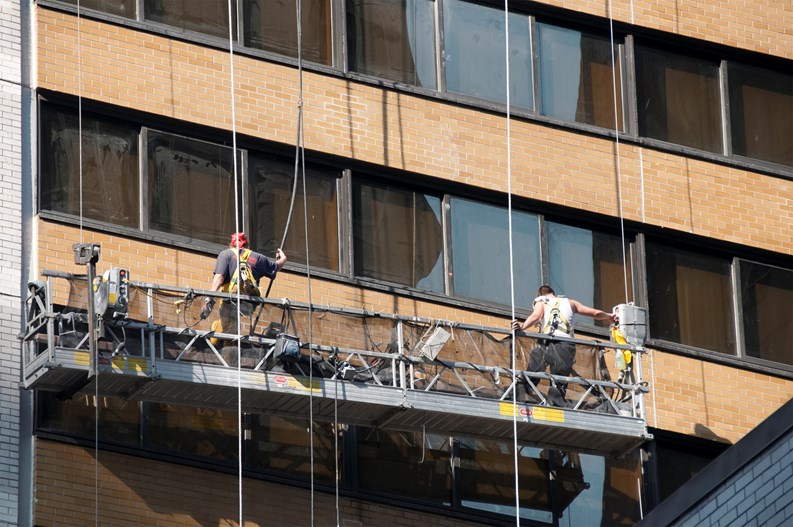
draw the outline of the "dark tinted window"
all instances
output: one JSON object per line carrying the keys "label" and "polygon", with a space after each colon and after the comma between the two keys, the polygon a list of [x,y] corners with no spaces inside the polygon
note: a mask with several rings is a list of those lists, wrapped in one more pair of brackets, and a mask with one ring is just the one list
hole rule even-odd
{"label": "dark tinted window", "polygon": [[728,354],[735,354],[734,320],[733,315],[729,261],[725,259],[681,250],[648,242],[646,251],[650,330],[651,337]]}
{"label": "dark tinted window", "polygon": [[719,69],[717,63],[640,46],[636,46],[636,76],[639,129],[640,135],[716,153],[722,153],[721,109],[719,83]]}
{"label": "dark tinted window", "polygon": [[306,264],[306,216],[308,220],[308,231],[310,266],[339,271],[339,235],[337,195],[336,183],[340,173],[306,165],[305,192],[306,200],[302,199],[304,194],[302,169],[298,171],[297,180],[295,186],[295,162],[286,158],[253,154],[249,157],[248,175],[249,179],[252,242],[259,250],[272,255],[282,242],[287,223],[289,227],[283,249],[291,262]]}
{"label": "dark tinted window", "polygon": [[354,190],[354,236],[355,272],[359,275],[427,290],[442,292],[444,287],[443,268],[443,237],[441,213],[441,201],[438,197],[402,189],[365,183],[356,183]]}
{"label": "dark tinted window", "polygon": [[[296,3],[283,0],[243,0],[244,45],[250,47],[294,57],[298,56],[297,20]],[[302,59],[323,64],[331,64],[332,58],[331,54],[332,48],[331,6],[329,0],[302,0],[301,5],[301,33],[300,52]]]}
{"label": "dark tinted window", "polygon": [[413,85],[431,88],[436,88],[435,31],[435,3],[431,0],[347,0],[347,20],[349,67],[351,71],[369,74]]}
{"label": "dark tinted window", "polygon": [[56,211],[135,228],[139,226],[138,130],[121,122],[108,120],[84,114],[81,131],[77,112],[48,105],[41,105],[41,141],[40,145],[41,173],[40,204],[42,209]]}
{"label": "dark tinted window", "polygon": [[734,154],[786,165],[793,166],[793,73],[786,74],[730,62],[728,70],[732,146]]}
{"label": "dark tinted window", "polygon": [[743,329],[744,333],[745,353],[750,356],[787,364],[793,366],[793,271],[740,260],[740,275]]}
{"label": "dark tinted window", "polygon": [[[456,0],[448,0],[443,3],[443,20],[445,79],[447,91],[473,96],[501,103],[506,103],[506,70],[504,9]],[[509,17],[510,105],[533,109],[532,51],[530,27],[530,17],[510,12]]]}
{"label": "dark tinted window", "polygon": [[616,79],[617,122],[621,131],[623,127],[622,119],[621,65],[617,54],[622,42],[617,42],[614,51],[617,56],[612,60],[611,42],[609,38],[545,24],[537,24],[539,39],[539,66],[541,113],[569,121],[585,123],[615,129],[614,88]]}
{"label": "dark tinted window", "polygon": [[236,191],[233,176],[232,148],[171,134],[149,130],[147,140],[149,227],[154,230],[226,245],[228,241],[228,233],[236,231],[235,212],[235,198],[241,199],[242,191],[239,176]]}

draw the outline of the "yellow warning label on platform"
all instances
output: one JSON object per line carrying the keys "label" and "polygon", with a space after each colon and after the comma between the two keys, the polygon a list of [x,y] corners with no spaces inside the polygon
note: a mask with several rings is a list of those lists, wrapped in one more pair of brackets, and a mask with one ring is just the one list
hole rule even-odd
{"label": "yellow warning label on platform", "polygon": [[531,410],[531,417],[536,420],[548,421],[553,422],[563,423],[565,419],[563,410],[545,407],[533,407]]}
{"label": "yellow warning label on platform", "polygon": [[90,354],[87,352],[74,352],[74,360],[76,365],[85,366],[90,366]]}
{"label": "yellow warning label on platform", "polygon": [[530,416],[530,412],[528,408],[510,403],[506,402],[501,402],[499,405],[499,411],[500,415],[522,418],[524,419]]}
{"label": "yellow warning label on platform", "polygon": [[113,371],[118,371],[120,372],[133,370],[138,373],[146,373],[148,370],[148,361],[147,359],[131,357],[114,357],[111,363]]}
{"label": "yellow warning label on platform", "polygon": [[321,392],[320,387],[321,385],[319,381],[315,379],[303,378],[298,379],[290,375],[282,374],[276,374],[270,378],[278,386],[304,390],[312,392]]}

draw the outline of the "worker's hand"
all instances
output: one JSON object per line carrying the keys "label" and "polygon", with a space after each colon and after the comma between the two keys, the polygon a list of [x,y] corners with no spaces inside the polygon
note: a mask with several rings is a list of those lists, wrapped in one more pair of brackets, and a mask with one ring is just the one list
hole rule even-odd
{"label": "worker's hand", "polygon": [[519,331],[523,329],[522,326],[522,324],[517,320],[513,320],[512,323],[512,329],[515,331]]}
{"label": "worker's hand", "polygon": [[283,267],[287,260],[287,257],[281,248],[277,248],[275,253],[276,259],[275,257],[275,262],[277,266],[278,270],[279,270]]}
{"label": "worker's hand", "polygon": [[210,315],[213,309],[215,303],[214,299],[210,297],[206,297],[205,302],[200,315],[201,320],[207,319]]}

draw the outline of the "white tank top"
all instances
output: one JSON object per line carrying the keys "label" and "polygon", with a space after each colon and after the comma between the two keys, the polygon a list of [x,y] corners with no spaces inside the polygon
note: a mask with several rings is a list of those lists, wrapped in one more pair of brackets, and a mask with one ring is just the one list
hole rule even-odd
{"label": "white tank top", "polygon": [[573,318],[574,314],[572,308],[568,299],[562,296],[541,296],[536,298],[534,302],[543,302],[544,313],[541,332],[552,336],[574,337]]}

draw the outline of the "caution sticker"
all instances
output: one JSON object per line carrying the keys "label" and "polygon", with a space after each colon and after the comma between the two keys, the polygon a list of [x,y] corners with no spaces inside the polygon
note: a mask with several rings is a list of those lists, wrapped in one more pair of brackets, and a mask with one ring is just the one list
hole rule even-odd
{"label": "caution sticker", "polygon": [[531,418],[531,409],[525,406],[518,405],[507,402],[501,401],[499,407],[499,411],[500,415],[514,417],[527,421],[530,416]]}
{"label": "caution sticker", "polygon": [[544,407],[533,407],[531,413],[532,420],[541,421],[546,421],[560,423],[564,423],[565,419],[565,415],[563,410],[554,408]]}
{"label": "caution sticker", "polygon": [[278,374],[272,377],[273,382],[278,386],[314,392],[320,392],[320,384],[318,380],[303,377],[298,379],[290,375]]}

